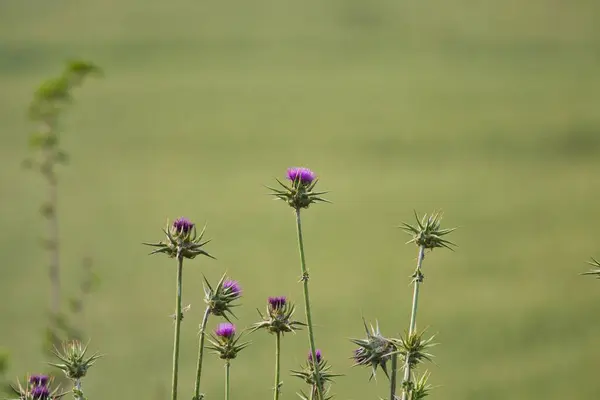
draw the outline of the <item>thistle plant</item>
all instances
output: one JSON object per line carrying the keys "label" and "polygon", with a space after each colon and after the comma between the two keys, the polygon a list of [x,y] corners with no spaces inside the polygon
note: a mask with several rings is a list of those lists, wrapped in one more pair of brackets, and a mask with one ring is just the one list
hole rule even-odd
{"label": "thistle plant", "polygon": [[205,296],[204,300],[207,305],[200,325],[199,340],[199,346],[196,377],[195,386],[195,390],[193,400],[199,400],[203,399],[204,395],[200,393],[200,387],[204,349],[205,333],[209,315],[213,315],[222,317],[231,322],[229,318],[231,316],[235,317],[231,309],[236,306],[233,302],[241,297],[242,291],[241,287],[236,280],[226,279],[226,275],[223,275],[215,287],[213,288],[204,276],[204,290]]}
{"label": "thistle plant", "polygon": [[322,354],[321,350],[317,349],[314,357],[312,350],[308,354],[307,361],[301,370],[292,370],[291,375],[299,378],[305,381],[310,387],[310,394],[308,395],[302,391],[297,395],[303,400],[314,400],[319,394],[319,387],[321,387],[323,391],[324,399],[329,400],[333,398],[333,395],[329,395],[329,388],[324,387],[325,383],[331,383],[334,377],[338,377],[343,375],[330,373],[331,366],[326,361]]}
{"label": "thistle plant", "polygon": [[[376,326],[371,325],[369,329],[365,320],[363,318],[363,323],[366,335],[366,339],[350,339],[350,341],[359,346],[354,352],[353,358],[354,362],[354,366],[364,366],[371,369],[371,373],[370,380],[376,377],[377,368],[380,368],[388,378],[390,378],[387,367],[387,362],[392,360],[392,364],[395,359],[394,355],[397,349],[393,341],[383,336],[380,331],[379,325],[376,321]],[[392,392],[396,389],[392,380]]]}
{"label": "thistle plant", "polygon": [[[412,372],[417,364],[425,360],[430,360],[431,355],[424,350],[432,345],[431,342],[432,338],[423,340],[423,333],[417,333],[416,320],[420,285],[424,282],[424,275],[422,271],[422,265],[425,255],[425,250],[432,250],[436,248],[446,248],[452,250],[453,243],[444,238],[456,229],[441,229],[441,214],[435,213],[429,215],[425,214],[420,220],[415,211],[416,225],[411,225],[403,222],[401,228],[413,237],[407,243],[414,243],[418,248],[417,266],[411,277],[413,286],[413,292],[411,314],[409,328],[402,339],[395,341],[396,346],[403,359],[404,367],[404,372],[402,384],[402,400],[414,400],[426,396],[429,390],[421,389],[415,383]],[[396,354],[394,354],[392,361],[390,400],[395,400],[396,372]],[[429,374],[425,373],[419,381],[423,388],[428,388],[427,381]]]}
{"label": "thistle plant", "polygon": [[251,332],[261,329],[265,329],[268,333],[275,334],[275,375],[274,400],[278,400],[280,395],[282,384],[280,377],[281,339],[284,334],[289,332],[296,333],[294,332],[307,324],[291,319],[295,311],[295,306],[287,301],[286,296],[280,296],[276,297],[269,297],[267,303],[267,313],[264,315],[257,309],[262,321],[255,323]]}
{"label": "thistle plant", "polygon": [[61,351],[55,348],[54,351],[55,356],[62,362],[49,364],[63,371],[66,377],[73,382],[73,387],[72,391],[75,400],[86,400],[83,391],[82,384],[82,380],[86,375],[89,369],[101,355],[96,353],[86,357],[88,345],[83,345],[80,341],[76,341],[65,342]]}
{"label": "thistle plant", "polygon": [[230,361],[236,358],[238,353],[250,344],[250,342],[238,343],[242,336],[236,337],[236,326],[228,322],[218,324],[213,336],[208,341],[212,344],[207,347],[213,350],[221,359],[225,360],[225,400],[229,400],[230,392]]}
{"label": "thistle plant", "polygon": [[167,227],[163,230],[168,240],[157,243],[143,243],[156,248],[149,254],[157,254],[161,253],[177,259],[176,300],[175,309],[175,321],[173,355],[172,387],[171,400],[177,400],[179,354],[181,322],[183,318],[182,311],[182,286],[183,264],[183,259],[194,259],[197,255],[202,255],[213,258],[210,254],[206,252],[202,247],[211,240],[203,240],[204,233],[206,226],[198,236],[194,222],[182,217],[174,221],[170,227],[167,221]]}
{"label": "thistle plant", "polygon": [[596,279],[600,279],[600,262],[594,258],[592,257],[588,264],[592,266],[592,269],[588,271],[581,274],[582,275],[591,275],[596,277]]}
{"label": "thistle plant", "polygon": [[47,198],[40,209],[42,216],[48,220],[48,234],[44,242],[44,246],[48,251],[50,260],[49,267],[49,274],[51,290],[50,307],[51,314],[54,318],[60,313],[61,305],[60,248],[59,238],[58,201],[58,190],[57,167],[61,165],[67,165],[68,155],[60,146],[60,118],[66,108],[73,101],[72,90],[81,85],[88,76],[100,74],[100,69],[91,63],[82,61],[73,61],[68,64],[60,76],[46,81],[37,89],[29,108],[29,117],[39,128],[29,136],[29,146],[33,153],[31,158],[25,159],[23,165],[28,168],[38,171],[47,183]]}
{"label": "thistle plant", "polygon": [[[294,209],[296,218],[296,223],[301,270],[301,281],[303,284],[303,289],[306,318],[311,356],[313,359],[317,359],[309,294],[309,274],[306,265],[300,213],[302,209],[307,209],[311,204],[321,202],[330,202],[320,196],[328,192],[318,192],[314,191],[316,185],[318,180],[314,172],[307,168],[299,167],[287,169],[287,179],[292,182],[289,186],[276,179],[281,188],[269,188],[276,199],[285,201],[288,205]],[[316,389],[319,400],[325,400],[324,395],[323,384],[320,379],[319,363],[314,363],[316,382]]]}
{"label": "thistle plant", "polygon": [[58,387],[51,388],[54,378],[46,375],[39,374],[37,375],[32,375],[27,377],[27,382],[24,386],[19,382],[17,382],[17,386],[11,386],[12,391],[18,396],[15,400],[56,400],[66,395],[66,392],[61,392]]}

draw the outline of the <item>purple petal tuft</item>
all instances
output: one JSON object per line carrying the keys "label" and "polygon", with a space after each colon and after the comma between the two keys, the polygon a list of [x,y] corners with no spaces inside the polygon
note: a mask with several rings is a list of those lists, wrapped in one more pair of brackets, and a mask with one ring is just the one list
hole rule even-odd
{"label": "purple petal tuft", "polygon": [[298,180],[304,184],[308,184],[312,182],[316,177],[315,173],[309,169],[304,167],[292,167],[287,169],[287,178],[292,181]]}
{"label": "purple petal tuft", "polygon": [[229,339],[233,337],[236,333],[236,329],[234,325],[226,322],[227,323],[220,323],[215,331],[215,334],[220,337]]}
{"label": "purple petal tuft", "polygon": [[188,218],[183,217],[176,219],[173,223],[173,228],[179,233],[186,234],[190,232],[194,226],[194,222],[193,224]]}

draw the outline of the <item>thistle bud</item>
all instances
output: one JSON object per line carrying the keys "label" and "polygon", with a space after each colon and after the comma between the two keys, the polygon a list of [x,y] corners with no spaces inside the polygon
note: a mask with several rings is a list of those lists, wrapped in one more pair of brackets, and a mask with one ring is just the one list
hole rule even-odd
{"label": "thistle bud", "polygon": [[415,243],[417,246],[432,250],[439,247],[444,247],[452,250],[451,246],[455,246],[455,244],[445,239],[444,236],[454,231],[457,228],[443,229],[441,227],[441,221],[442,217],[440,213],[435,213],[430,215],[424,214],[421,221],[415,211],[416,225],[411,225],[407,223],[403,223],[401,227],[404,231],[413,236],[413,238],[406,243]]}
{"label": "thistle bud", "polygon": [[424,331],[420,332],[415,332],[410,334],[406,331],[404,336],[398,339],[392,339],[396,348],[399,349],[397,351],[401,356],[405,364],[408,364],[411,369],[413,369],[419,364],[425,361],[432,361],[433,355],[426,351],[438,343],[433,343],[434,337],[424,338]]}
{"label": "thistle bud", "polygon": [[320,196],[328,192],[313,192],[318,180],[314,172],[307,168],[301,167],[294,167],[287,170],[287,179],[291,181],[291,185],[286,185],[277,179],[278,184],[283,188],[279,189],[269,188],[272,192],[271,194],[277,199],[287,202],[289,206],[297,210],[304,208],[308,208],[312,203],[321,202],[330,202]]}
{"label": "thistle bud", "polygon": [[96,353],[86,358],[87,346],[83,346],[81,342],[77,341],[64,342],[62,353],[55,348],[53,354],[63,362],[61,363],[49,363],[49,364],[62,370],[69,379],[78,380],[84,377],[89,369],[101,355]]}
{"label": "thistle bud", "polygon": [[32,375],[28,377],[26,386],[24,388],[19,381],[17,384],[17,388],[11,385],[12,390],[19,396],[19,400],[57,400],[64,396],[67,393],[59,393],[59,388],[51,389],[51,385],[54,379],[45,375],[37,375]]}
{"label": "thistle bud", "polygon": [[277,297],[269,297],[267,303],[267,311],[264,316],[259,310],[258,312],[261,318],[261,321],[254,324],[251,333],[262,328],[266,329],[270,333],[283,334],[296,331],[307,324],[297,321],[291,319],[295,311],[295,306],[287,301],[286,296],[279,296]]}
{"label": "thistle bud", "polygon": [[183,217],[174,221],[171,226],[167,221],[167,227],[162,231],[165,233],[167,240],[156,243],[143,243],[143,244],[157,248],[149,254],[156,254],[160,253],[167,254],[170,258],[180,257],[192,259],[199,255],[203,255],[214,259],[214,257],[207,253],[202,247],[211,240],[202,241],[206,226],[198,235],[195,224],[188,219]]}
{"label": "thistle bud", "polygon": [[[316,385],[317,382],[315,364],[313,361],[312,353],[309,351],[306,364],[302,368],[300,371],[291,370],[291,375],[303,379],[308,385]],[[331,366],[327,362],[323,356],[321,350],[317,349],[315,353],[320,377],[320,381],[323,385],[328,382],[332,381],[334,377],[343,376],[340,374],[335,374],[330,372]]]}
{"label": "thistle bud", "polygon": [[206,347],[213,349],[215,354],[218,354],[221,359],[230,360],[236,358],[238,353],[250,344],[249,342],[238,344],[239,339],[243,336],[236,337],[236,326],[228,322],[227,322],[218,325],[214,332],[214,335],[211,335],[212,339],[209,339],[210,345]]}
{"label": "thistle bud", "polygon": [[370,379],[376,376],[377,368],[379,367],[384,371],[385,375],[389,377],[387,370],[387,360],[389,362],[391,355],[397,350],[392,340],[385,338],[381,333],[377,322],[374,328],[371,324],[370,331],[366,323],[363,318],[363,322],[366,333],[366,339],[351,339],[351,342],[359,346],[354,352],[352,359],[354,360],[354,366],[366,366],[372,368]]}
{"label": "thistle bud", "polygon": [[226,279],[226,275],[223,275],[214,289],[204,276],[204,288],[205,296],[204,300],[212,314],[216,316],[221,316],[231,323],[229,316],[235,317],[235,315],[232,311],[232,308],[238,306],[235,304],[231,304],[242,296],[242,288],[236,280]]}

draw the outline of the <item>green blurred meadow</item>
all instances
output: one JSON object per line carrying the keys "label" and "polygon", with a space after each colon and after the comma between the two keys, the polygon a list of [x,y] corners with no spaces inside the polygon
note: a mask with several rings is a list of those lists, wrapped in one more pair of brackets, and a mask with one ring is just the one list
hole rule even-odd
{"label": "green blurred meadow", "polygon": [[[22,170],[19,163],[27,156],[27,135],[33,128],[25,113],[34,90],[42,80],[57,75],[69,58],[87,58],[105,69],[104,79],[89,81],[75,93],[76,102],[64,118],[63,146],[71,155],[71,164],[61,170],[59,203],[65,296],[76,290],[82,257],[90,256],[102,283],[89,300],[80,323],[92,339],[91,347],[106,354],[83,383],[91,399],[166,399],[170,390],[173,300],[175,288],[175,262],[162,256],[149,257],[141,242],[160,240],[165,220],[183,215],[208,225],[209,249],[219,260],[197,259],[187,264],[184,274],[184,304],[193,304],[183,323],[180,399],[192,398],[198,326],[203,312],[201,274],[215,280],[226,270],[243,284],[244,302],[238,313],[240,327],[253,323],[269,295],[287,295],[301,305],[302,298],[292,210],[270,200],[264,187],[294,164],[314,168],[334,204],[313,206],[303,215],[318,347],[341,376],[333,389],[339,400],[373,399],[387,395],[386,377],[367,383],[369,371],[350,367],[353,346],[346,338],[363,336],[361,315],[379,322],[385,335],[395,335],[407,328],[411,295],[408,284],[418,251],[395,226],[419,213],[442,209],[445,227],[460,226],[452,238],[459,246],[455,252],[436,250],[427,257],[418,324],[438,334],[431,380],[434,399],[597,399],[600,392],[600,283],[581,275],[590,256],[600,257],[597,226],[600,213],[600,3],[591,0],[425,1],[358,0],[304,1],[143,1],[5,0],[0,3],[0,293],[0,344],[11,351],[10,377],[45,368],[40,350],[48,300],[47,257],[37,242],[47,229],[37,211],[47,189],[39,176]],[[258,399],[271,397],[274,338],[259,332],[232,366],[233,399]],[[294,369],[304,360],[308,346],[305,332],[284,338],[284,371]],[[206,360],[204,389],[209,400],[223,395],[223,364],[213,355]],[[302,383],[284,374],[284,399],[292,399]]]}

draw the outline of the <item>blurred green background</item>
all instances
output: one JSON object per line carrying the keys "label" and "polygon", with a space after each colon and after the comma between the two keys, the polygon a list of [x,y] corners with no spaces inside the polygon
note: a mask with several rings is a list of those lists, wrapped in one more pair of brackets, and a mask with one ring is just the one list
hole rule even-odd
{"label": "blurred green background", "polygon": [[[431,394],[434,399],[597,399],[600,388],[597,372],[600,362],[600,285],[592,279],[578,276],[590,256],[600,257],[598,234],[600,179],[600,3],[591,0],[425,1],[358,0],[302,1],[39,1],[4,0],[0,4],[0,185],[0,343],[12,353],[10,377],[45,368],[40,350],[48,300],[47,258],[37,241],[47,230],[37,211],[47,189],[40,177],[19,168],[27,153],[27,135],[34,127],[24,115],[34,89],[45,79],[59,74],[67,58],[91,59],[105,70],[104,80],[91,80],[75,93],[76,102],[64,120],[63,146],[71,154],[71,165],[61,170],[59,204],[66,295],[76,290],[82,257],[91,256],[102,284],[89,300],[81,324],[92,339],[91,347],[106,354],[84,382],[91,399],[166,399],[170,390],[172,323],[175,271],[173,260],[149,256],[140,242],[160,240],[165,220],[183,215],[208,225],[209,249],[219,260],[195,259],[184,270],[184,304],[193,304],[183,323],[181,399],[191,398],[196,358],[196,333],[203,309],[201,275],[215,280],[226,270],[243,284],[245,294],[238,325],[251,325],[268,295],[286,295],[302,303],[293,213],[282,204],[271,202],[264,188],[293,164],[314,168],[334,205],[316,205],[305,213],[304,226],[318,344],[336,372],[345,374],[333,388],[341,400],[375,399],[388,393],[385,377],[368,384],[368,370],[350,368],[352,347],[347,338],[362,336],[361,315],[380,322],[384,334],[395,335],[407,327],[411,295],[408,284],[417,253],[396,225],[413,219],[413,212],[445,211],[444,225],[461,227],[451,238],[459,245],[456,252],[435,250],[425,261],[426,280],[420,303],[419,326],[438,334],[431,383],[440,386]],[[274,338],[261,332],[233,364],[233,399],[271,397]],[[285,338],[283,369],[294,369],[306,358],[307,340],[304,332]],[[207,359],[204,389],[210,399],[223,396],[223,364],[213,355]],[[284,374],[284,399],[292,399],[302,383]]]}

